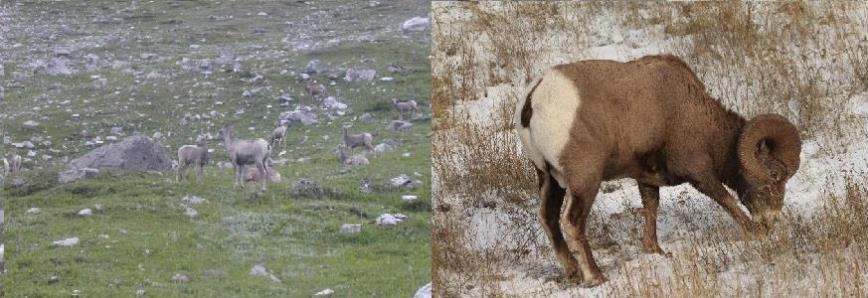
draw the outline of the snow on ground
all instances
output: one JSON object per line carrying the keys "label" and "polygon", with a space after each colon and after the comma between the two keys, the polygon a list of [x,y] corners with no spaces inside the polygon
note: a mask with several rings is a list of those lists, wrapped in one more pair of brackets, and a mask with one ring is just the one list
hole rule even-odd
{"label": "snow on ground", "polygon": [[[522,220],[516,220],[515,211],[473,206],[462,211],[467,216],[448,219],[469,222],[465,231],[466,247],[476,251],[519,250],[520,239],[531,238],[543,249],[532,249],[524,259],[501,268],[492,290],[491,284],[461,293],[484,296],[492,291],[521,296],[573,297],[577,295],[595,297],[626,294],[619,291],[637,271],[671,279],[677,259],[700,249],[689,239],[722,237],[705,234],[721,226],[736,229],[733,220],[708,198],[686,185],[661,189],[661,204],[658,220],[658,237],[663,249],[674,253],[675,260],[640,253],[642,220],[638,189],[632,179],[604,183],[603,189],[613,190],[599,195],[593,208],[589,234],[604,234],[607,243],[592,243],[595,257],[610,282],[596,288],[586,289],[563,285],[557,281],[560,271],[546,238],[536,220],[536,195],[528,191],[529,202]],[[852,66],[834,62],[844,53],[825,54],[830,36],[820,33],[814,42],[805,44],[790,43],[788,51],[816,56],[822,51],[823,56],[795,68],[818,70],[828,102],[843,103],[839,117],[852,120],[835,127],[864,137],[843,139],[834,137],[834,128],[803,140],[800,171],[787,184],[785,212],[792,215],[808,217],[815,213],[829,195],[843,196],[847,179],[864,186],[868,177],[868,141],[863,133],[868,130],[868,92],[853,94],[835,91],[853,84],[855,73]],[[638,27],[625,25],[610,10],[592,17],[584,35],[554,30],[532,42],[541,53],[530,77],[536,77],[549,66],[584,59],[609,59],[627,61],[649,54],[678,52],[694,41],[691,36],[674,37],[667,34],[662,24]],[[524,89],[525,78],[515,73],[510,81],[489,86],[477,80],[472,92],[479,100],[463,101],[453,107],[457,115],[468,115],[468,120],[478,127],[494,128],[503,127],[501,113]],[[697,72],[715,97],[726,90],[737,98],[720,97],[726,106],[748,115],[766,111],[755,111],[749,100],[756,92],[745,87],[749,77],[718,72],[725,61],[703,61],[692,67],[708,69]],[[458,29],[460,22],[468,18],[466,11],[447,4],[434,4],[434,28],[456,35],[471,35],[474,65],[488,65],[499,58],[491,54],[492,39],[471,29]],[[726,265],[713,282],[717,290],[732,294],[751,293],[771,285],[774,281],[764,280],[763,276],[771,276],[772,267],[764,264],[735,263]],[[438,201],[454,206],[469,201],[498,200],[496,191],[484,191],[475,195],[440,194]],[[453,69],[468,58],[435,52],[432,67],[435,74]],[[815,283],[821,273],[813,266],[811,272],[791,276],[789,280]],[[799,119],[799,104],[792,101],[775,113],[785,113],[791,119]],[[465,277],[455,272],[438,272],[448,282],[466,282]],[[850,13],[854,23],[864,22],[867,10]],[[744,240],[728,237],[723,245],[739,245]],[[475,75],[482,76],[500,71],[481,68]],[[813,255],[803,262],[816,265],[820,256]],[[467,148],[450,148],[458,159]],[[850,43],[865,39],[865,34],[850,36]],[[818,25],[815,32],[828,32],[828,25]],[[533,235],[523,233],[528,225],[535,226]],[[504,8],[492,3],[487,9],[497,11]],[[804,80],[807,74],[792,74],[798,80]],[[435,174],[435,188],[440,186],[439,175]],[[760,12],[767,11],[763,6],[756,6]],[[748,65],[763,63],[749,60]],[[573,14],[568,20],[579,21]],[[498,133],[509,134],[514,132],[506,130]],[[448,137],[451,132],[441,132]]]}

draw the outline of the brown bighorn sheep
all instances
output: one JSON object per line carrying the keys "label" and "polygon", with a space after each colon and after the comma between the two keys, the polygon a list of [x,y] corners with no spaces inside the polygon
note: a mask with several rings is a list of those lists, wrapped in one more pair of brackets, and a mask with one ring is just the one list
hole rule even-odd
{"label": "brown bighorn sheep", "polygon": [[286,135],[287,131],[287,123],[281,121],[280,125],[274,129],[269,139],[269,143],[273,148],[276,143],[282,148],[285,144]]}
{"label": "brown bighorn sheep", "polygon": [[[799,169],[801,142],[797,128],[782,116],[767,114],[748,120],[724,107],[721,103],[706,93],[705,86],[683,60],[669,55],[645,57],[626,63],[604,60],[590,60],[555,66],[531,84],[517,106],[514,122],[526,153],[534,163],[538,177],[541,202],[540,217],[558,258],[568,276],[581,275],[581,286],[592,287],[606,281],[595,263],[585,233],[588,215],[602,181],[623,178],[637,179],[644,209],[645,221],[643,247],[646,252],[665,254],[656,239],[656,221],[660,187],[688,183],[723,207],[747,233],[765,232],[780,217],[786,181]],[[757,222],[753,222],[738,206],[738,201],[725,189],[724,184],[734,190]],[[566,206],[564,213],[559,213],[564,202]]]}
{"label": "brown bighorn sheep", "polygon": [[336,152],[338,159],[342,164],[347,165],[368,165],[369,163],[368,159],[363,156],[357,155],[347,155],[347,147],[344,145],[338,145]]}
{"label": "brown bighorn sheep", "polygon": [[[267,177],[268,168],[266,163],[270,153],[269,143],[263,139],[249,140],[234,140],[234,130],[229,126],[225,126],[220,130],[217,138],[224,141],[227,153],[235,171],[235,180],[234,187],[244,187],[244,178],[246,171],[246,166],[251,165],[255,165],[259,173],[259,177]],[[261,179],[261,187],[263,191],[266,189],[267,179]]]}
{"label": "brown bighorn sheep", "polygon": [[13,175],[19,172],[22,166],[23,160],[22,162],[22,157],[15,152],[12,152],[6,156],[3,160],[4,164],[4,177],[9,177],[7,176]]}
{"label": "brown bighorn sheep", "polygon": [[178,150],[178,177],[177,181],[179,182],[183,181],[189,166],[194,166],[196,170],[196,177],[197,183],[201,183],[205,165],[208,163],[208,153],[207,142],[208,138],[200,135],[197,139],[196,145],[187,145],[181,146]]}
{"label": "brown bighorn sheep", "polygon": [[373,150],[372,139],[373,141],[373,135],[369,133],[352,134],[348,134],[348,127],[342,127],[342,133],[344,144],[347,147],[353,152],[355,147],[364,147],[368,150]]}
{"label": "brown bighorn sheep", "polygon": [[418,112],[418,106],[416,101],[414,100],[401,101],[396,98],[392,99],[393,106],[399,114],[399,120],[403,120],[403,113],[409,112],[411,119],[413,114]]}
{"label": "brown bighorn sheep", "polygon": [[314,81],[305,85],[305,90],[307,94],[313,98],[316,98],[316,96],[327,96],[327,92],[326,88],[323,84],[319,84],[315,81]]}

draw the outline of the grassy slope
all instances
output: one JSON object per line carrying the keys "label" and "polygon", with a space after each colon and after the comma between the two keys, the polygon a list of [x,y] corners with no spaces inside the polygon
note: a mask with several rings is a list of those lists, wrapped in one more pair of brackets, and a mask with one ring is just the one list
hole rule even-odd
{"label": "grassy slope", "polygon": [[[352,8],[373,15],[366,19],[337,8],[338,2],[317,2],[317,10],[295,2],[228,4],[172,2],[166,8],[147,3],[126,11],[126,3],[51,4],[29,3],[17,13],[38,22],[17,22],[23,31],[37,23],[36,31],[53,31],[62,23],[73,23],[61,39],[75,45],[90,36],[121,35],[121,39],[72,54],[71,60],[90,52],[106,60],[131,61],[131,67],[103,68],[66,77],[33,73],[8,90],[3,131],[17,141],[36,135],[51,138],[53,146],[37,148],[40,154],[77,156],[87,151],[78,133],[84,129],[104,137],[112,126],[123,126],[127,132],[174,132],[165,142],[173,150],[201,131],[215,131],[221,124],[234,124],[242,137],[265,136],[279,112],[294,108],[277,106],[276,96],[285,92],[304,103],[313,103],[301,95],[302,84],[281,70],[300,71],[309,59],[318,58],[338,71],[350,66],[370,67],[387,76],[386,66],[393,61],[409,68],[392,82],[348,83],[341,81],[329,89],[350,105],[354,113],[310,127],[290,126],[287,159],[308,159],[277,168],[285,179],[262,195],[231,189],[231,169],[207,168],[205,185],[175,184],[170,174],[103,175],[97,179],[61,186],[53,185],[51,174],[29,178],[30,185],[43,184],[31,194],[7,188],[7,273],[3,276],[6,293],[12,296],[66,296],[76,289],[86,296],[128,296],[143,288],[148,296],[308,296],[324,288],[335,288],[337,297],[406,297],[430,279],[430,164],[429,121],[416,122],[410,132],[398,133],[383,129],[393,116],[387,101],[392,97],[413,98],[427,102],[430,91],[427,33],[405,39],[399,32],[374,36],[370,42],[347,41],[316,50],[294,51],[280,41],[287,36],[311,36],[312,41],[354,36],[428,12],[415,1],[400,1],[374,9]],[[404,142],[396,151],[371,158],[371,166],[349,169],[338,164],[332,151],[338,140],[338,128],[363,112],[372,112],[377,120],[369,124],[354,123],[353,130],[377,130],[379,139],[392,138]],[[182,57],[214,59],[227,48],[240,57],[242,68],[265,77],[267,82],[246,83],[242,73],[226,73],[216,70],[210,75],[181,70],[178,64]],[[7,52],[6,74],[18,71],[29,57],[49,56],[56,42],[22,32],[12,38],[36,49],[32,55],[20,48]],[[401,173],[423,181],[423,186],[412,191],[378,189],[370,195],[357,191],[359,181],[365,177],[378,186]],[[305,177],[330,190],[323,195],[296,195],[291,192],[293,182]],[[378,228],[372,221],[383,212],[399,212],[409,215],[409,221],[392,228]],[[207,198],[210,202],[195,207],[200,213],[194,220],[183,215],[180,199],[189,194]],[[183,127],[178,123],[185,113],[203,114],[215,109],[227,117],[193,122]],[[74,15],[107,15],[123,21],[107,26],[72,20]],[[251,267],[261,262],[283,281],[275,284],[265,278],[247,275]],[[81,237],[81,244],[71,248],[51,248],[50,242],[72,236]],[[363,223],[362,234],[342,235],[337,231],[342,223]],[[398,198],[405,193],[418,194],[423,203],[406,207]],[[76,211],[100,204],[104,209],[85,219],[75,215]],[[339,28],[315,19],[319,10],[336,17]],[[190,275],[192,282],[180,285],[169,281],[176,272]],[[43,123],[35,132],[22,129],[20,124],[31,118]],[[270,86],[252,99],[241,97],[242,90]],[[212,143],[217,161],[226,160],[222,145]],[[232,19],[216,22],[207,20],[209,15],[234,15]],[[29,207],[40,207],[43,213],[33,216],[23,214]],[[94,86],[93,74],[107,79],[104,87]],[[158,61],[140,59],[140,53],[157,53]],[[303,146],[294,145],[304,134],[310,138]],[[154,71],[168,77],[144,79]],[[256,17],[258,11],[269,11],[269,17]],[[83,115],[80,121],[71,120],[73,112]],[[244,109],[246,113],[232,116],[236,109]],[[68,98],[70,106],[57,105]]]}

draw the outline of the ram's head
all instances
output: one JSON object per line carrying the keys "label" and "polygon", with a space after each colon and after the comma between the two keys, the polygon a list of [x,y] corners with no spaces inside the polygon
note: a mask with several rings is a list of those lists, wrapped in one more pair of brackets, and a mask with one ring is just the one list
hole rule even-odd
{"label": "ram's head", "polygon": [[740,194],[741,201],[748,209],[755,220],[769,229],[781,218],[780,213],[783,205],[786,182],[798,171],[800,160],[801,142],[797,128],[785,118],[778,115],[768,114],[758,116],[750,120],[744,127],[738,142],[738,152],[740,163],[740,168],[744,184]]}

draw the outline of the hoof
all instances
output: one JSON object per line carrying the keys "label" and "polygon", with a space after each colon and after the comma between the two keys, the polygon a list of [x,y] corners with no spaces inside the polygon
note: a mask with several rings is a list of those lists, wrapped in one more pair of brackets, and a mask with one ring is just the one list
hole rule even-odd
{"label": "hoof", "polygon": [[577,284],[579,285],[577,286],[584,288],[591,288],[596,287],[608,281],[604,276],[600,275],[598,275],[598,276],[583,280]]}
{"label": "hoof", "polygon": [[657,246],[653,248],[643,247],[642,252],[648,254],[658,254],[665,257],[669,258],[672,257],[672,254],[663,250],[663,249],[658,246]]}

